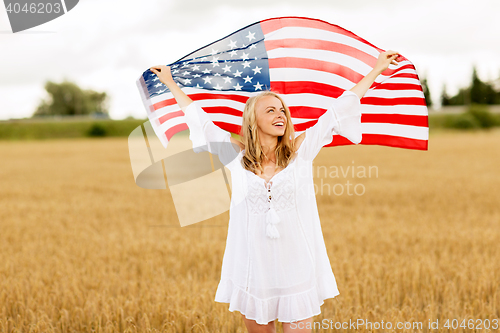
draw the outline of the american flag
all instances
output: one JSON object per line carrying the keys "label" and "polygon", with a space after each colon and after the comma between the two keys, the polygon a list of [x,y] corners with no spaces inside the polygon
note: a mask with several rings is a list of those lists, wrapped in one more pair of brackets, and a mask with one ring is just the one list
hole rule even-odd
{"label": "american flag", "polygon": [[[350,89],[373,69],[380,53],[384,51],[340,26],[316,19],[296,17],[281,17],[264,20],[250,25],[193,52],[170,65],[174,80],[188,96],[199,104],[217,126],[232,133],[239,134],[242,122],[242,111],[248,98],[264,90],[269,90],[279,93],[290,108],[293,124],[297,135],[316,123],[318,119],[343,92]],[[397,66],[392,65],[379,76],[361,100],[362,144],[371,144],[422,150],[428,150],[428,113],[422,87],[414,65],[400,54]],[[184,120],[184,114],[165,85],[148,69],[136,81],[152,127],[165,148],[173,134],[189,129]],[[353,144],[349,140],[339,135],[333,135],[331,143],[325,146],[336,146]]]}

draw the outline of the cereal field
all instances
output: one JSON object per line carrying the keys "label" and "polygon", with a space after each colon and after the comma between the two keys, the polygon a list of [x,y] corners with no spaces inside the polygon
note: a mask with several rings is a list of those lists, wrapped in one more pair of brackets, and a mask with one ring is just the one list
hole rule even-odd
{"label": "cereal field", "polygon": [[[229,215],[225,213],[192,227],[179,227],[169,190],[146,190],[135,185],[130,164],[126,137],[99,139],[64,139],[37,141],[0,142],[2,165],[0,169],[0,332],[246,332],[240,313],[228,311],[228,305],[213,302],[219,280]],[[335,324],[363,320],[373,325],[391,322],[393,332],[444,332],[447,319],[456,319],[454,332],[487,332],[486,325],[494,332],[494,319],[500,320],[500,129],[488,132],[431,132],[428,152],[376,146],[351,146],[322,149],[315,161],[318,206],[327,249],[340,292],[338,297],[324,301],[321,314],[315,317],[315,332],[367,332],[371,329],[366,325],[336,329]],[[463,319],[473,320],[473,329],[460,327]],[[440,328],[429,330],[429,322],[437,322]],[[407,328],[396,329],[397,322],[405,323]],[[347,181],[351,184],[349,195]]]}

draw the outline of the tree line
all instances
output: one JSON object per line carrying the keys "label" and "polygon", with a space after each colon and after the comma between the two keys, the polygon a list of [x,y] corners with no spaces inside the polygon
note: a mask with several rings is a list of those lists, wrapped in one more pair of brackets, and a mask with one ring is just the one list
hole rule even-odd
{"label": "tree line", "polygon": [[[491,105],[500,104],[500,90],[496,88],[493,83],[483,81],[478,77],[476,68],[473,67],[472,79],[468,87],[460,88],[457,94],[450,96],[447,92],[446,85],[444,85],[441,93],[440,100],[442,106],[459,106],[476,104]],[[421,81],[424,94],[428,108],[432,105],[431,95],[428,86],[426,77]]]}
{"label": "tree line", "polygon": [[109,117],[109,99],[106,92],[97,92],[93,90],[83,90],[75,83],[65,80],[61,83],[56,83],[48,80],[44,86],[50,98],[41,101],[34,112],[33,117],[48,116],[55,115],[62,116],[89,115],[96,115],[105,117]]}

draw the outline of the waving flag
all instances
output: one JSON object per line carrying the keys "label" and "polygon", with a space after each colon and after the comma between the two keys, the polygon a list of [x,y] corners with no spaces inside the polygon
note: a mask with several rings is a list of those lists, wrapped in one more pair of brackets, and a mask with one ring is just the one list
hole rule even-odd
{"label": "waving flag", "polygon": [[[316,19],[295,17],[281,17],[258,22],[241,29],[194,52],[171,64],[173,78],[185,93],[193,100],[197,101],[215,124],[225,130],[238,134],[242,123],[242,112],[247,99],[263,90],[271,90],[280,94],[290,108],[293,123],[297,135],[314,125],[332,102],[346,90],[350,89],[373,69],[380,53],[385,51],[337,25]],[[372,144],[422,150],[428,149],[428,112],[421,84],[413,64],[401,55],[396,66],[392,65],[380,75],[361,100],[362,126],[363,138],[361,144]],[[153,129],[165,148],[173,134],[188,129],[184,119],[184,114],[165,85],[148,68],[136,82]],[[353,144],[347,139],[335,134],[329,146]]]}

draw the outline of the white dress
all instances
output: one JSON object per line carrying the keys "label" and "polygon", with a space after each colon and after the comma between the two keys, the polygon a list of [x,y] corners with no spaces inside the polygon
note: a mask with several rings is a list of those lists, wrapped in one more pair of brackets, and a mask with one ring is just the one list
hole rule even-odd
{"label": "white dress", "polygon": [[351,91],[345,91],[318,120],[316,124],[306,130],[305,138],[292,162],[284,169],[273,176],[268,182],[243,167],[241,161],[244,151],[238,152],[235,146],[230,144],[230,133],[214,125],[205,112],[194,102],[184,109],[186,121],[195,152],[206,150],[218,155],[220,160],[231,172],[232,192],[229,225],[220,281],[216,293],[215,302],[229,303],[229,311],[238,311],[259,324],[265,324],[276,319],[281,322],[299,321],[320,314],[320,307],[326,299],[339,295],[335,278],[331,268],[324,241],[316,202],[313,178],[313,160],[323,146],[330,143],[334,134],[340,134],[356,144],[361,142],[361,118],[359,97]]}

